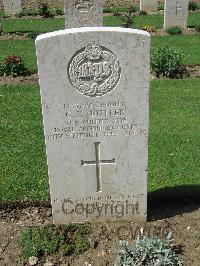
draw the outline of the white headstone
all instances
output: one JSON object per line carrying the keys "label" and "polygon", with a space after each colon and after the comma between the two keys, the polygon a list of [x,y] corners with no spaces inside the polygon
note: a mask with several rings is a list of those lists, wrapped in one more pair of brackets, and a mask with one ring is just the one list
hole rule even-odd
{"label": "white headstone", "polygon": [[3,0],[4,10],[6,15],[14,15],[19,12],[22,11],[21,2],[21,0]]}
{"label": "white headstone", "polygon": [[36,41],[37,55],[41,93],[47,155],[54,223],[59,224],[73,222],[96,221],[94,222],[123,220],[146,221],[147,205],[147,180],[148,146],[149,102],[150,60],[150,35],[143,31],[118,28],[94,28],[96,27],[64,30],[39,36]]}
{"label": "white headstone", "polygon": [[64,1],[65,7],[65,27],[68,28],[89,27],[103,26],[103,7],[102,0],[66,0]]}
{"label": "white headstone", "polygon": [[140,11],[152,12],[156,12],[157,10],[158,0],[140,0]]}
{"label": "white headstone", "polygon": [[188,11],[188,7],[189,1],[187,0],[165,0],[164,20],[164,28],[166,29],[170,27],[177,26],[178,26],[184,29],[187,28]]}

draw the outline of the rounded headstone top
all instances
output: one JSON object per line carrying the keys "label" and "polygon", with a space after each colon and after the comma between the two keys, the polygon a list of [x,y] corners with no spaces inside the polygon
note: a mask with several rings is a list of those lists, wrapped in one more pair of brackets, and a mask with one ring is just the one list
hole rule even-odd
{"label": "rounded headstone top", "polygon": [[96,32],[112,32],[125,33],[129,33],[133,34],[142,35],[147,37],[151,37],[151,35],[147,32],[142,30],[117,27],[83,27],[79,28],[76,28],[61,30],[53,32],[51,32],[40,35],[36,38],[36,42],[47,38],[50,38],[64,35],[76,33]]}

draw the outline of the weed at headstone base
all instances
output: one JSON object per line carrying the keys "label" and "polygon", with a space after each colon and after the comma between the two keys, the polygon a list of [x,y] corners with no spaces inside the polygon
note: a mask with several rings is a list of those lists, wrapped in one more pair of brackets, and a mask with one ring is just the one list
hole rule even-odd
{"label": "weed at headstone base", "polygon": [[58,226],[50,225],[45,226],[42,228],[36,227],[28,228],[22,233],[20,242],[22,251],[22,257],[24,261],[27,261],[30,257],[34,257],[41,258],[46,255],[51,255],[58,254],[66,256],[74,254],[78,255],[79,254],[85,251],[89,248],[89,243],[86,236],[87,234],[87,230],[85,226],[80,224],[71,224],[69,225]]}
{"label": "weed at headstone base", "polygon": [[182,33],[182,29],[178,26],[175,26],[167,28],[166,32],[171,35],[181,35]]}
{"label": "weed at headstone base", "polygon": [[[118,252],[119,256],[118,261],[114,266],[137,266],[141,265],[154,266],[167,266],[165,265],[181,266],[182,263],[175,251],[176,247],[173,243],[173,239],[171,239],[170,233],[165,239],[161,239],[157,237],[149,237],[143,236],[137,239],[132,245],[128,245],[127,241],[120,241],[120,246]],[[181,250],[179,248],[179,253]]]}

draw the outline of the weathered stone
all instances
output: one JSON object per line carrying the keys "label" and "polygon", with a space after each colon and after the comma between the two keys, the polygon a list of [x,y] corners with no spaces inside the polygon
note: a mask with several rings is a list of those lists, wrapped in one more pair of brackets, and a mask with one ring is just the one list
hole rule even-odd
{"label": "weathered stone", "polygon": [[29,265],[32,265],[30,266],[35,265],[36,265],[38,261],[38,258],[34,256],[30,257],[29,258]]}
{"label": "weathered stone", "polygon": [[170,27],[178,26],[184,29],[187,28],[188,10],[188,8],[189,0],[165,0],[164,19],[164,28],[166,29]]}
{"label": "weathered stone", "polygon": [[131,29],[111,28],[87,28],[71,29],[42,35],[37,38],[36,42],[45,134],[54,223],[58,224],[89,221],[94,222],[123,220],[127,221],[131,220],[135,222],[145,221],[147,209],[147,182],[149,103],[150,57],[150,35],[145,32]]}
{"label": "weathered stone", "polygon": [[96,26],[103,26],[103,5],[102,0],[65,0],[65,27],[68,28],[88,27],[91,26],[95,27]]}
{"label": "weathered stone", "polygon": [[6,15],[15,15],[15,14],[20,12],[22,9],[21,4],[21,0],[3,0],[4,10]]}
{"label": "weathered stone", "polygon": [[152,12],[156,12],[157,10],[158,0],[140,0],[140,11]]}

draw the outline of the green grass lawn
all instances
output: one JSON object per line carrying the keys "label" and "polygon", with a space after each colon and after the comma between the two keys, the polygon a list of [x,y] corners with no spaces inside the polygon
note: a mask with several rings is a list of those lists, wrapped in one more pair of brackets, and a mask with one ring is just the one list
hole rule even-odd
{"label": "green grass lawn", "polygon": [[[152,37],[152,48],[157,47],[161,45],[168,45],[175,48],[179,51],[183,53],[185,57],[184,64],[196,64],[200,63],[200,55],[199,51],[200,43],[200,39],[199,35],[192,35],[190,36],[164,36],[162,37],[158,36]],[[35,47],[34,40],[0,40],[0,62],[4,58],[9,55],[16,55],[21,56],[24,60],[26,64],[31,71],[36,72],[37,70]]]}
{"label": "green grass lawn", "polygon": [[191,184],[190,185],[200,184],[200,162],[199,158],[200,146],[200,91],[199,89],[200,79],[189,79],[185,80],[173,80],[153,81],[151,85],[150,106],[150,130],[149,153],[149,190],[155,190],[158,188],[178,186]]}
{"label": "green grass lawn", "polygon": [[1,146],[0,169],[0,200],[8,200],[31,198],[48,198],[49,196],[47,173],[47,168],[45,158],[44,141],[42,125],[42,121],[39,92],[38,86],[6,86],[0,88],[1,124]]}
{"label": "green grass lawn", "polygon": [[[3,20],[2,24],[4,32],[30,32],[28,31],[37,32],[48,32],[57,30],[62,29],[64,29],[64,18],[50,18],[48,19],[9,19]],[[164,18],[163,15],[155,14],[156,15],[137,16],[135,19],[135,23],[134,28],[141,28],[146,25],[156,26],[158,29],[163,27],[163,22]],[[109,17],[104,17],[104,26],[121,26],[121,21],[120,17],[118,17],[112,16],[114,17],[107,16]],[[188,24],[188,26],[195,26],[200,25],[200,13],[189,13]]]}
{"label": "green grass lawn", "polygon": [[48,18],[46,19],[7,19],[2,22],[3,30],[5,32],[40,32],[42,33],[64,29],[64,18]]}
{"label": "green grass lawn", "polygon": [[[200,127],[200,94],[199,85],[200,79],[188,79],[186,80],[168,80],[154,81],[151,83],[150,106],[150,130],[149,153],[149,191],[153,191],[160,188],[184,185],[200,185],[200,163],[199,159]],[[2,141],[1,146],[0,169],[0,200],[18,200],[27,198],[32,199],[49,199],[49,191],[42,121],[39,91],[38,85],[22,85],[20,86],[0,86],[0,110],[2,119],[1,124],[1,136]]]}

